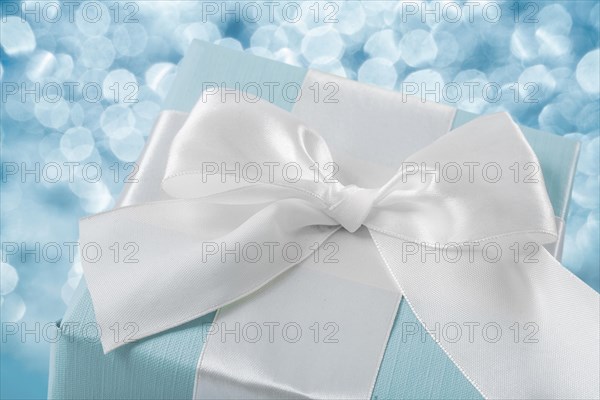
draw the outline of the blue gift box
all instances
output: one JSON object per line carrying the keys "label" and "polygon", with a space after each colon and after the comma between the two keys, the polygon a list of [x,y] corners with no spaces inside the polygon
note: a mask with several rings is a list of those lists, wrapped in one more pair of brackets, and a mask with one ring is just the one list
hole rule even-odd
{"label": "blue gift box", "polygon": [[[82,281],[60,324],[61,338],[52,347],[49,398],[96,399],[100,398],[139,399],[171,398],[176,399],[192,398],[198,360],[201,354],[208,327],[214,316],[210,314],[167,332],[124,346],[104,356],[99,340],[84,328],[94,326],[95,318],[89,293]],[[443,351],[428,335],[403,335],[403,326],[419,324],[416,318],[404,301],[400,306],[381,365],[372,398],[383,399],[415,398],[432,399],[479,398],[482,397]],[[223,85],[229,88],[246,87],[251,91],[253,86],[247,83],[271,84],[275,82],[296,83],[299,87],[305,79],[307,70],[201,42],[195,41],[178,68],[178,73],[165,105],[166,109],[189,112],[200,96],[207,82]],[[559,225],[566,217],[579,148],[577,142],[547,133],[523,127],[523,131],[539,159],[548,191]],[[268,100],[289,111],[293,105],[281,90]],[[452,127],[457,127],[474,118],[473,114],[457,111]],[[560,258],[561,246],[560,240],[550,251]],[[122,199],[131,194],[134,187],[125,187]],[[145,163],[143,154],[139,163]]]}

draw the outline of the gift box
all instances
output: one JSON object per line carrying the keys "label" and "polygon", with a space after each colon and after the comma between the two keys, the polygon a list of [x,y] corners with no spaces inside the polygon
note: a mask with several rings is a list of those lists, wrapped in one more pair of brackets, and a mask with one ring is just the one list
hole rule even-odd
{"label": "gift box", "polygon": [[[358,166],[363,171],[396,169],[403,161],[454,130],[476,119],[475,115],[443,105],[424,103],[418,98],[390,92],[319,72],[295,67],[195,40],[181,64],[164,108],[173,112],[161,113],[139,161],[138,182],[126,185],[117,207],[122,207],[170,199],[161,189],[162,174],[168,162],[168,149],[196,105],[217,97],[247,96],[241,102],[261,98],[294,115],[318,132],[322,132],[341,171],[347,166]],[[222,339],[218,352],[203,355],[208,338],[215,335],[215,311],[138,340],[135,326],[117,326],[102,335],[115,335],[114,342],[129,336],[137,340],[105,352],[99,339],[93,301],[83,280],[60,323],[61,339],[52,346],[49,398],[63,399],[104,398],[289,398],[322,397],[319,391],[302,391],[290,386],[288,380],[309,387],[315,384],[313,375],[306,379],[295,378],[309,369],[310,360],[303,360],[301,350],[297,360],[288,360],[284,372],[261,378],[248,373],[250,367],[236,358],[234,343]],[[477,398],[490,397],[439,342],[433,339],[405,299],[393,287],[381,283],[384,278],[371,271],[358,274],[363,280],[353,289],[359,299],[388,298],[392,306],[374,311],[371,303],[349,304],[354,316],[345,316],[346,326],[361,334],[341,335],[363,365],[375,375],[352,377],[355,382],[371,381],[369,393],[373,399],[425,398],[436,399]],[[579,148],[577,142],[521,126],[522,132],[538,159],[557,225],[558,240],[546,245],[549,252],[560,260],[563,232]],[[307,276],[295,272],[293,278],[283,278],[264,287],[260,291],[295,291]],[[337,264],[322,277],[323,287],[313,288],[316,299],[333,287],[344,273]],[[565,383],[565,392],[552,392],[542,387],[522,389],[523,397],[554,398],[573,391],[569,383]],[[210,362],[232,372],[215,372],[209,383],[197,383],[211,374],[205,364]],[[338,372],[328,372],[338,368],[314,365],[316,370],[328,371],[324,380],[336,381]],[[261,347],[252,343],[239,351],[261,352]],[[311,333],[330,334],[330,327],[317,326]],[[244,326],[256,322],[239,318],[244,315],[243,305],[236,315]],[[374,329],[390,319],[389,333]],[[268,308],[259,294],[250,300]],[[382,353],[377,355],[377,341],[387,343]],[[360,187],[362,177],[342,176],[345,180],[354,179]],[[367,251],[362,262],[367,265],[373,255]],[[512,382],[495,382],[487,385],[495,388]],[[222,353],[223,366],[211,358]],[[596,365],[586,375],[593,382]],[[302,320],[305,331],[314,325]],[[286,286],[285,279],[300,282]],[[564,348],[555,350],[561,354],[570,350]],[[363,342],[351,342],[356,337],[362,338]],[[342,244],[353,239],[340,238]],[[585,292],[586,299],[596,295]],[[598,350],[590,346],[591,355]],[[490,372],[497,367],[489,364]]]}

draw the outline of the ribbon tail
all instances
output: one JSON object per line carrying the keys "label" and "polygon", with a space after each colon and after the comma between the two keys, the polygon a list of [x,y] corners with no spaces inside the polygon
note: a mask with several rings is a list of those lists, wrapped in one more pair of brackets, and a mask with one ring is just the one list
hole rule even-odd
{"label": "ribbon tail", "polygon": [[194,395],[195,399],[227,398],[232,399],[363,399],[370,398],[401,297],[398,288],[380,258],[367,229],[363,227],[353,234],[343,229],[338,230],[320,246],[318,251],[265,288],[232,305],[220,309],[214,321],[198,365]]}
{"label": "ribbon tail", "polygon": [[419,320],[462,372],[485,398],[584,399],[599,398],[600,354],[600,298],[596,292],[568,271],[541,246],[533,242],[494,244],[502,249],[503,255],[497,260],[496,250],[483,256],[481,245],[468,254],[451,253],[435,252],[405,241],[372,231],[382,256],[396,278],[408,303]]}
{"label": "ribbon tail", "polygon": [[[85,278],[91,295],[105,353],[125,344],[172,328],[209,313],[254,292],[288,269],[310,256],[316,243],[320,244],[338,229],[327,216],[302,200],[283,200],[268,204],[237,205],[208,203],[198,199],[166,201],[126,207],[80,220],[80,248]],[[124,335],[113,335],[115,328],[127,333],[127,340],[122,339]]]}

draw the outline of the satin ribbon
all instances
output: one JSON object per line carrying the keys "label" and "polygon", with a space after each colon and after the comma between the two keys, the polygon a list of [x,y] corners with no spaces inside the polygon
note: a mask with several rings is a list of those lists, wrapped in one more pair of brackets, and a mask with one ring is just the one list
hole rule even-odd
{"label": "satin ribbon", "polygon": [[[532,345],[511,342],[507,337],[495,342],[438,342],[484,397],[592,398],[598,394],[598,295],[572,275],[540,246],[535,265],[507,254],[493,262],[477,250],[466,261],[428,260],[406,254],[444,248],[457,257],[457,252],[493,244],[506,251],[510,246],[531,243],[541,245],[557,240],[554,217],[541,174],[529,183],[513,177],[514,168],[538,161],[517,126],[505,112],[482,117],[455,130],[408,158],[399,170],[386,178],[387,183],[378,187],[360,187],[332,179],[330,172],[335,163],[324,140],[292,115],[268,103],[222,102],[217,96],[195,107],[172,142],[161,188],[173,199],[121,208],[81,220],[81,243],[94,243],[108,254],[110,246],[132,243],[139,247],[136,264],[105,256],[91,262],[84,256],[83,268],[101,333],[105,353],[124,344],[113,340],[110,326],[135,322],[138,330],[129,339],[137,340],[172,328],[226,306],[250,301],[269,282],[310,258],[317,244],[323,244],[342,228],[356,236],[352,245],[356,254],[374,243],[390,274],[422,324],[491,322],[507,328],[517,322],[533,322],[539,327],[543,342]],[[206,244],[217,245],[259,243],[294,244],[298,257],[276,251],[251,263],[230,261],[220,257],[207,257]],[[321,386],[308,393],[293,389],[270,393],[274,396],[348,397],[348,393]],[[239,179],[230,169],[236,165],[258,173]],[[355,390],[358,399],[373,389],[369,387]],[[446,166],[453,176],[438,176]],[[251,376],[250,371],[234,371],[234,375]],[[287,388],[288,382],[276,383]],[[549,357],[558,354],[556,362]]]}

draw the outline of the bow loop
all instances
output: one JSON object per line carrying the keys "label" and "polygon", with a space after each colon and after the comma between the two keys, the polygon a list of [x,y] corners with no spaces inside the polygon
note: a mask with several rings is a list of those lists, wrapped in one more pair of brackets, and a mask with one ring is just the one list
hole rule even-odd
{"label": "bow loop", "polygon": [[[391,235],[420,243],[433,244],[475,242],[504,238],[515,240],[527,239],[542,244],[553,242],[557,237],[553,211],[546,189],[539,161],[518,127],[506,113],[498,113],[481,117],[450,132],[404,161],[401,170],[382,188],[376,211],[366,223],[369,227]],[[524,170],[534,170],[535,174],[525,175]]]}
{"label": "bow loop", "polygon": [[[184,124],[173,140],[162,186],[164,191],[174,198],[199,198],[211,196],[221,196],[226,193],[235,191],[238,198],[241,191],[255,198],[257,185],[263,193],[268,191],[285,192],[288,197],[317,198],[325,202],[330,192],[342,189],[342,185],[328,180],[324,167],[333,162],[329,149],[322,137],[311,130],[290,114],[262,100],[258,104],[246,102],[222,102],[219,96],[209,96],[208,100],[202,100],[197,103]],[[259,196],[263,202],[265,196]]]}

